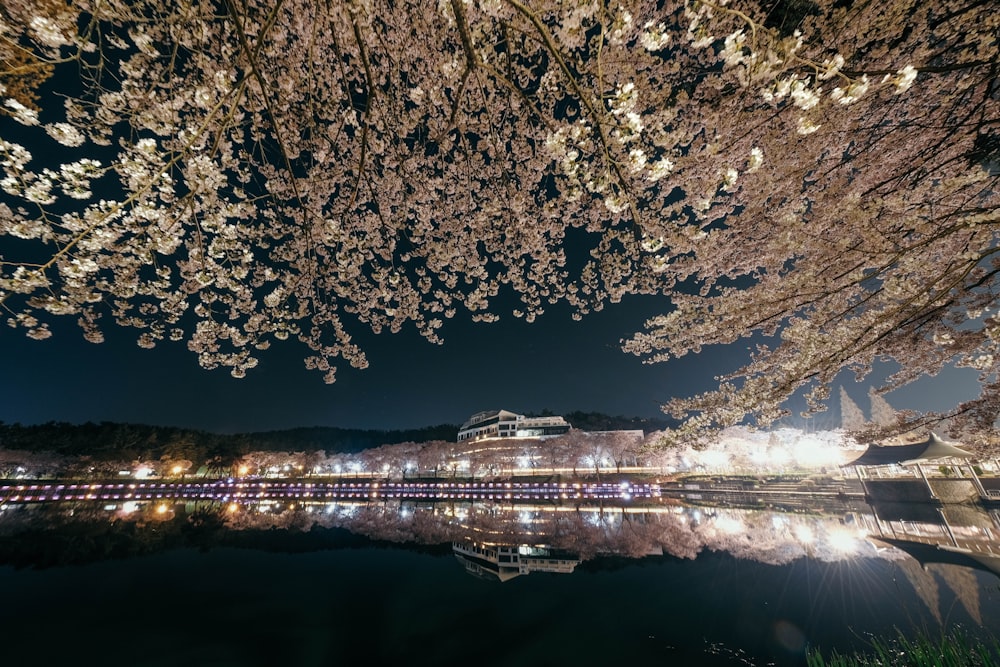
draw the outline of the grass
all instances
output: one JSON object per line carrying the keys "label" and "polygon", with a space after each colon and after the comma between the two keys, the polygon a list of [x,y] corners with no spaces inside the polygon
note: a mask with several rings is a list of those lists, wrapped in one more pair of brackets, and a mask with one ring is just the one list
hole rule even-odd
{"label": "grass", "polygon": [[843,654],[833,651],[828,657],[816,650],[810,650],[807,656],[807,667],[888,667],[892,666],[919,667],[1000,667],[1000,643],[994,638],[985,641],[971,636],[961,630],[950,630],[936,639],[925,634],[920,635],[914,639],[909,639],[898,631],[895,639],[872,638],[869,649],[865,653]]}

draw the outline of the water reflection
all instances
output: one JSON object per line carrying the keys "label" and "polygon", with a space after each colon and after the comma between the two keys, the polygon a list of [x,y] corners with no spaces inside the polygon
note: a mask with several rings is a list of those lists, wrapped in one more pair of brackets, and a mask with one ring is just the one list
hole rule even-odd
{"label": "water reflection", "polygon": [[[554,611],[561,605],[587,607],[629,642],[626,646],[644,659],[678,657],[679,664],[706,664],[703,637],[755,651],[757,664],[767,664],[775,654],[790,656],[774,664],[800,664],[809,641],[837,647],[857,646],[867,632],[891,633],[894,626],[945,627],[958,621],[990,630],[1000,625],[1000,515],[997,508],[971,505],[869,504],[848,494],[761,495],[734,488],[714,495],[703,489],[667,490],[650,484],[435,486],[272,484],[223,480],[217,483],[9,487],[0,494],[0,564],[26,568],[3,581],[24,582],[20,605],[31,605],[44,572],[53,572],[50,601],[54,605],[67,581],[60,566],[132,558],[137,567],[113,564],[99,571],[122,570],[123,592],[145,567],[155,582],[161,568],[177,560],[178,610],[205,587],[218,592],[211,603],[219,617],[241,613],[248,594],[235,581],[273,582],[257,609],[290,609],[313,596],[282,592],[327,586],[330,599],[369,605],[367,614],[403,636],[416,638],[413,619],[423,619],[428,636],[454,615],[451,598],[476,608],[494,624],[470,621],[469,633],[479,626],[517,630],[493,609],[539,609],[536,626],[550,629],[552,650],[561,656],[580,631]],[[337,615],[342,642],[363,634],[365,615]],[[638,603],[643,610],[626,622],[610,611]],[[428,612],[438,585],[448,587],[437,612]],[[564,664],[554,657],[523,660],[509,664]],[[288,626],[330,612],[322,606]],[[201,567],[205,571],[186,589],[183,582]],[[207,552],[203,561],[191,561],[192,548]],[[397,619],[384,609],[413,609]],[[75,583],[74,595],[87,597],[85,584]],[[132,593],[120,593],[121,604],[133,604]],[[310,566],[308,579],[293,573]],[[369,645],[390,646],[378,636]]]}
{"label": "water reflection", "polygon": [[[472,490],[466,485],[342,485],[241,483],[224,481],[210,484],[36,485],[6,489],[7,501],[0,505],[0,537],[8,544],[13,537],[49,533],[104,535],[112,545],[92,554],[92,558],[127,554],[144,549],[126,545],[130,538],[147,549],[195,542],[202,547],[228,541],[226,533],[269,530],[296,532],[337,528],[374,540],[421,545],[455,545],[456,554],[497,559],[508,552],[526,556],[525,549],[558,553],[578,562],[608,555],[640,558],[656,554],[691,560],[704,551],[726,552],[738,558],[770,564],[785,564],[802,557],[827,562],[866,558],[976,568],[1000,576],[1000,510],[967,505],[873,504],[835,498],[796,499],[793,509],[783,509],[779,501],[762,508],[741,496],[710,502],[661,493],[655,485],[605,484],[601,485],[481,484]],[[32,563],[41,566],[61,559],[53,550],[58,540],[43,540],[48,556]],[[9,547],[0,556],[21,566],[29,562],[12,558]],[[30,550],[31,540],[17,540]],[[527,569],[539,571],[541,560]]]}

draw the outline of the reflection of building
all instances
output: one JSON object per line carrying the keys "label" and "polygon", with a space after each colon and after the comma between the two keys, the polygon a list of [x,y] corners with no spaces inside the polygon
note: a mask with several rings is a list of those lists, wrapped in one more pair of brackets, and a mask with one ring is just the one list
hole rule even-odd
{"label": "reflection of building", "polygon": [[461,426],[458,435],[458,442],[496,438],[542,438],[560,435],[569,432],[570,426],[561,416],[529,417],[504,410],[495,410],[476,413]]}
{"label": "reflection of building", "polygon": [[874,545],[892,547],[903,552],[913,559],[900,562],[901,571],[930,610],[940,622],[949,609],[941,603],[940,589],[942,585],[949,589],[977,623],[984,624],[980,608],[980,584],[973,573],[978,570],[1000,577],[1000,513],[996,510],[985,512],[972,505],[949,504],[937,506],[924,503],[898,502],[872,504],[873,514],[858,514],[853,517],[864,526]]}
{"label": "reflection of building", "polygon": [[504,582],[522,574],[528,574],[532,572],[571,573],[580,562],[578,557],[541,547],[525,545],[518,546],[485,544],[470,542],[453,542],[452,546],[455,556],[465,567],[467,572],[479,578],[494,579]]}

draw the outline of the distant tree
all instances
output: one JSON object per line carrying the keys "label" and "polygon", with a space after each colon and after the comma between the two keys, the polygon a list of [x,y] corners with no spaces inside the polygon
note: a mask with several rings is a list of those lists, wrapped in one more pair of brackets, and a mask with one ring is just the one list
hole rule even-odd
{"label": "distant tree", "polygon": [[631,433],[617,431],[598,437],[603,437],[607,451],[616,466],[616,470],[620,473],[623,466],[631,465],[635,465],[640,445],[642,444],[643,438]]}

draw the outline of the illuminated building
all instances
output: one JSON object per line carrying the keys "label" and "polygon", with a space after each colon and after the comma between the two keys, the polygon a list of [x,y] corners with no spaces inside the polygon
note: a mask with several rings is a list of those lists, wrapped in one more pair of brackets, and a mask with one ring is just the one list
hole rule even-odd
{"label": "illuminated building", "polygon": [[529,417],[504,410],[494,410],[476,413],[463,424],[458,433],[458,442],[496,438],[543,438],[556,436],[566,433],[570,430],[570,426],[561,416]]}

